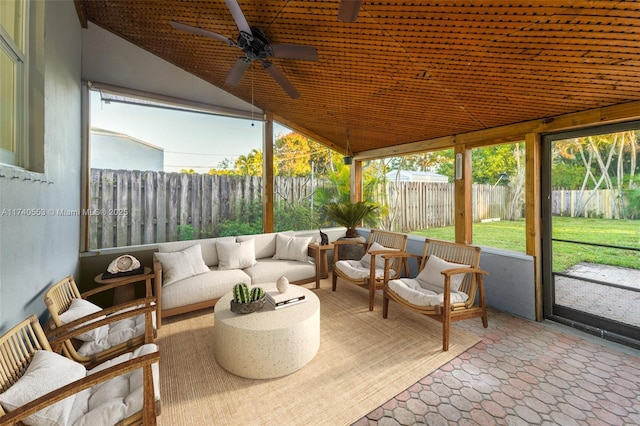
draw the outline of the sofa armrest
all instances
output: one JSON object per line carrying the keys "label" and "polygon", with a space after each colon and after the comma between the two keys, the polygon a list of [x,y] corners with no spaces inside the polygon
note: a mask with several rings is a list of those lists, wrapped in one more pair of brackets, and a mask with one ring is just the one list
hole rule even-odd
{"label": "sofa armrest", "polygon": [[154,294],[156,298],[157,311],[156,318],[156,325],[158,329],[161,327],[162,317],[162,290],[163,280],[162,269],[162,265],[154,253],[153,258],[153,268],[155,276],[154,281]]}

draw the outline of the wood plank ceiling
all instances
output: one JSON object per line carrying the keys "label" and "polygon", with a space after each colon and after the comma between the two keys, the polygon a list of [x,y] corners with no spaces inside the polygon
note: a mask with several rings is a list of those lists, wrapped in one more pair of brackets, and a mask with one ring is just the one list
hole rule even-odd
{"label": "wood plank ceiling", "polygon": [[237,39],[239,29],[223,1],[187,0],[75,0],[79,16],[241,98],[268,112],[329,144],[344,149],[347,132],[354,153],[606,106],[640,100],[640,1],[483,0],[406,2],[400,1],[363,1],[356,22],[340,22],[337,17],[340,1],[262,1],[238,0],[248,23],[263,30],[271,43],[290,43],[316,46],[319,58],[317,62],[287,59],[271,60],[284,73],[302,95],[292,100],[255,61],[236,87],[225,84],[225,78],[242,51],[216,40],[173,29],[168,21],[177,21]]}

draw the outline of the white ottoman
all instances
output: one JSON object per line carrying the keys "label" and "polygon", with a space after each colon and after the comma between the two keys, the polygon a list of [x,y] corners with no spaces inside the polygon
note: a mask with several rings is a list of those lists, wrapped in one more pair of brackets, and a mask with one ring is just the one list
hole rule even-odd
{"label": "white ottoman", "polygon": [[[263,379],[280,377],[295,372],[313,359],[318,352],[320,341],[320,304],[316,295],[311,291],[303,287],[299,287],[305,296],[306,302],[300,303],[276,310],[267,302],[261,310],[250,314],[237,314],[230,311],[230,303],[233,293],[228,293],[217,301],[214,310],[214,354],[218,363],[229,372],[246,378]],[[276,290],[275,283],[258,285],[266,291]]]}

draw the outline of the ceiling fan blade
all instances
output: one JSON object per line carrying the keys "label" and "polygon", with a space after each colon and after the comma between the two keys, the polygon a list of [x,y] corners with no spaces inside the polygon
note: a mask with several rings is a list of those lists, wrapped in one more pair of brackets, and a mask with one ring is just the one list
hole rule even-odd
{"label": "ceiling fan blade", "polygon": [[233,17],[241,33],[243,32],[249,35],[252,35],[252,31],[237,1],[238,0],[224,0]]}
{"label": "ceiling fan blade", "polygon": [[295,88],[285,75],[270,62],[266,61],[262,61],[262,66],[273,78],[285,91],[293,100],[299,98],[300,94]]}
{"label": "ceiling fan blade", "polygon": [[273,57],[282,58],[297,59],[313,61],[318,61],[318,54],[315,47],[302,45],[290,44],[274,43],[269,45],[270,51]]}
{"label": "ceiling fan blade", "polygon": [[191,33],[215,39],[234,46],[236,45],[235,41],[227,37],[217,33],[213,32],[200,28],[192,26],[179,22],[174,21],[170,21],[170,24],[174,29]]}
{"label": "ceiling fan blade", "polygon": [[239,58],[235,63],[225,80],[225,83],[235,87],[240,81],[244,73],[250,65],[251,61],[245,58]]}
{"label": "ceiling fan blade", "polygon": [[357,20],[358,14],[361,4],[361,0],[341,0],[341,2],[338,14],[338,20],[345,22],[354,22]]}

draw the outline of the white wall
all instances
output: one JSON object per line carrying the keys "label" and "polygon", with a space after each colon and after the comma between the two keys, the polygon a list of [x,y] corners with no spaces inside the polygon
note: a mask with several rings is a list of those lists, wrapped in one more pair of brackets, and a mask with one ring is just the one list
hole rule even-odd
{"label": "white wall", "polygon": [[[89,22],[87,29],[82,30],[82,80],[106,84],[208,104],[241,111],[251,111],[251,104],[246,102],[152,54],[140,48],[120,37]],[[261,111],[255,107],[254,111]]]}
{"label": "white wall", "polygon": [[31,173],[0,166],[0,209],[34,209],[41,216],[0,216],[0,333],[32,314],[40,316],[47,310],[41,296],[50,285],[66,276],[77,272],[79,247],[80,217],[56,215],[57,209],[74,210],[80,209],[80,146],[81,112],[80,79],[81,29],[72,0],[47,1],[45,11],[44,103],[44,173]]}

